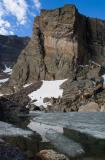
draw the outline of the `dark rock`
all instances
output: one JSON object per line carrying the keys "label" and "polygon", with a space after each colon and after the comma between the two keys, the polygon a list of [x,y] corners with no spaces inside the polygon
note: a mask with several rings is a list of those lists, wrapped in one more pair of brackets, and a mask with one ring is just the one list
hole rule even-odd
{"label": "dark rock", "polygon": [[10,66],[12,67],[16,62],[18,57],[21,52],[25,47],[28,43],[29,42],[29,38],[28,37],[24,37],[10,36],[6,36],[0,35],[0,72],[2,69],[6,69],[3,67],[5,67],[4,65]]}
{"label": "dark rock", "polygon": [[42,82],[38,82],[26,88],[21,88],[20,90],[13,94],[5,96],[6,97],[0,97],[0,117],[1,121],[2,119],[10,121],[14,121],[12,120],[16,121],[18,118],[18,116],[20,113],[27,114],[29,110],[25,107],[29,104],[30,98],[29,100],[28,94],[36,90],[41,87]]}
{"label": "dark rock", "polygon": [[21,152],[23,151],[21,151],[16,147],[10,146],[12,145],[4,144],[0,144],[0,159],[3,160],[25,160],[28,158]]}
{"label": "dark rock", "polygon": [[45,103],[50,101],[50,98],[47,98],[47,97],[43,99],[44,104]]}
{"label": "dark rock", "polygon": [[12,122],[13,120],[14,122],[18,120],[18,116],[21,112],[22,113],[26,114],[28,111],[25,107],[20,106],[15,102],[3,97],[1,97],[0,100],[0,120],[8,121]]}

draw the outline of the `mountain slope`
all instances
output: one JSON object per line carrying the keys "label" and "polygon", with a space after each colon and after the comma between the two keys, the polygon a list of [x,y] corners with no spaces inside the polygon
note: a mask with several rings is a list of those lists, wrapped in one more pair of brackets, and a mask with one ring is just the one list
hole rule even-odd
{"label": "mountain slope", "polygon": [[5,69],[6,66],[10,67],[14,67],[13,66],[16,62],[18,57],[21,52],[25,47],[28,43],[29,39],[28,37],[24,37],[10,36],[6,36],[0,35],[0,70]]}

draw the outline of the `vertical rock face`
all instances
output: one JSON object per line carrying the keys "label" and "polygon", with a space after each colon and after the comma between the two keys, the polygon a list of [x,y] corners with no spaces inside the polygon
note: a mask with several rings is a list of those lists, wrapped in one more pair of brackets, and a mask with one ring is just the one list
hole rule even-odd
{"label": "vertical rock face", "polygon": [[3,69],[5,65],[10,66],[12,67],[16,62],[17,59],[19,55],[24,48],[28,43],[29,39],[28,37],[23,37],[25,38],[14,36],[6,36],[0,35],[0,69]]}
{"label": "vertical rock face", "polygon": [[23,51],[19,57],[17,62],[13,69],[13,73],[10,80],[10,85],[21,85],[28,82],[32,81],[36,81],[42,79],[61,79],[71,77],[77,66],[81,64],[87,64],[90,59],[94,60],[100,63],[100,62],[104,64],[105,62],[104,58],[105,54],[105,23],[104,21],[88,18],[78,13],[78,11],[74,5],[67,5],[62,8],[60,8],[53,10],[42,10],[41,15],[35,18],[32,37],[29,43]]}

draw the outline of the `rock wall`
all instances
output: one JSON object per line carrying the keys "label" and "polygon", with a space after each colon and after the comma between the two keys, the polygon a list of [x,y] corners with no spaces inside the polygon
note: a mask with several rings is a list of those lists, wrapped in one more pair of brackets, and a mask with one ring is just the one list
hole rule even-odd
{"label": "rock wall", "polygon": [[102,64],[104,64],[105,62],[104,58],[105,54],[105,21],[89,18],[80,14],[74,5],[67,5],[63,7],[53,10],[42,10],[41,15],[35,18],[33,29],[33,34],[31,39],[29,43],[23,51],[19,57],[17,62],[13,69],[13,73],[10,80],[10,85],[20,86],[26,83],[43,79],[61,79],[68,78],[72,79],[73,75],[76,71],[78,65],[87,64],[90,59]]}

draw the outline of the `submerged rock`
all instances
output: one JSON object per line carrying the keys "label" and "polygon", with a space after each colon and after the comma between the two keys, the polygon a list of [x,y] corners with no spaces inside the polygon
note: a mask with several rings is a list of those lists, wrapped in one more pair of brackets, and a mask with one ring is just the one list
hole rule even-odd
{"label": "submerged rock", "polygon": [[57,149],[57,150],[66,155],[70,158],[78,158],[83,156],[85,152],[81,145],[82,144],[77,143],[74,141],[66,137],[60,133],[59,133],[52,129],[51,129],[47,131],[46,136],[50,141]]}

